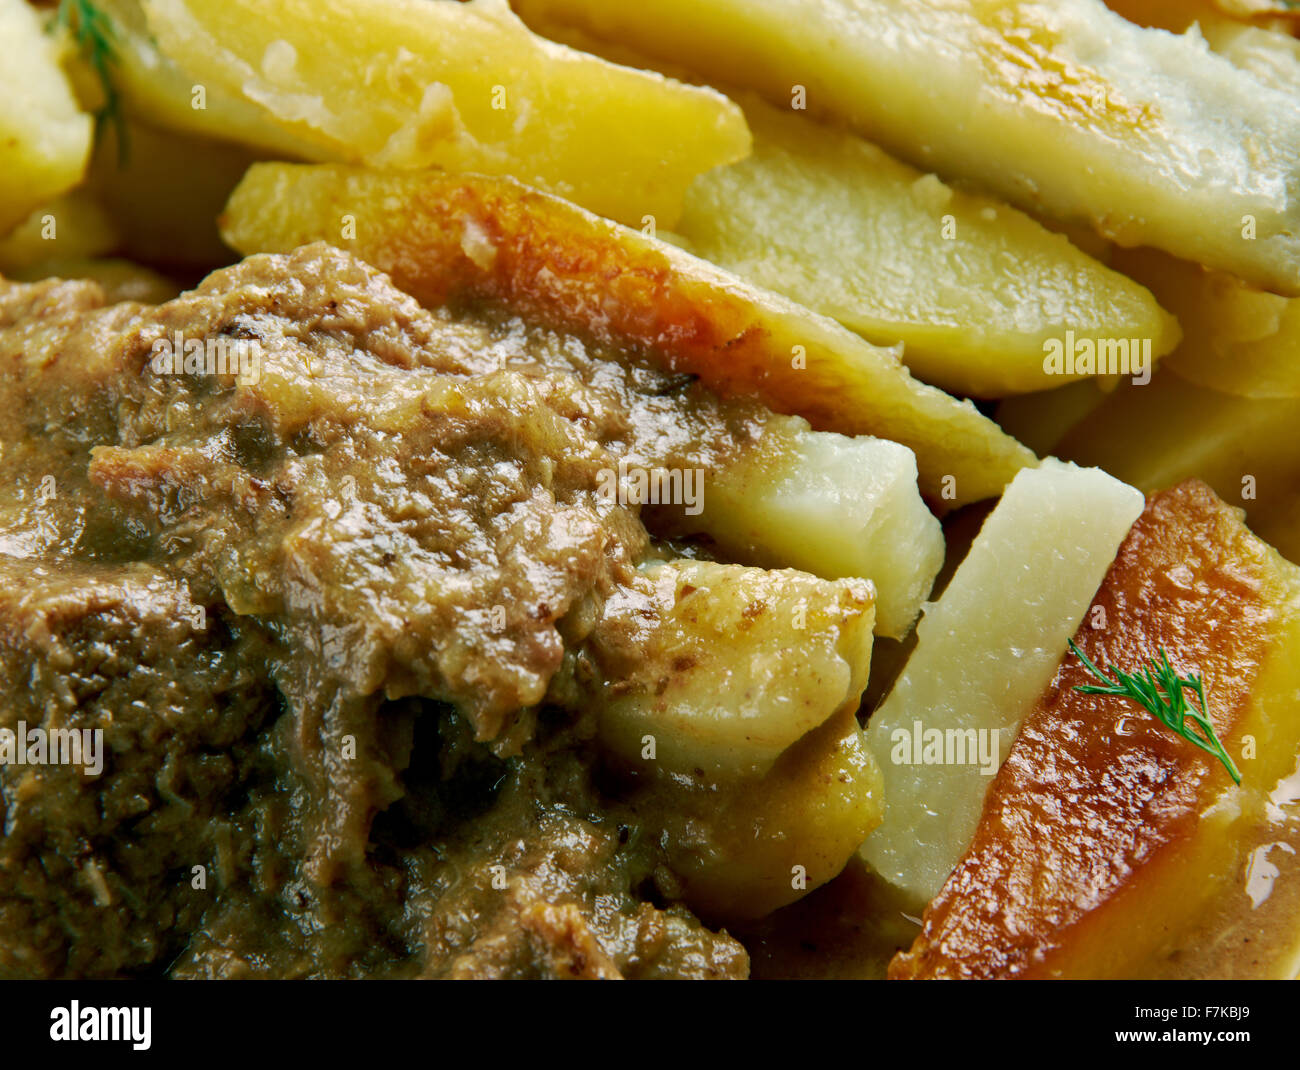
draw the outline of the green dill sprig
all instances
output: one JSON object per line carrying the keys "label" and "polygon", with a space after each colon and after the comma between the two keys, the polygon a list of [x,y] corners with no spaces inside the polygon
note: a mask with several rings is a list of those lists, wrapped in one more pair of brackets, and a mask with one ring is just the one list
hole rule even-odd
{"label": "green dill sprig", "polygon": [[121,107],[119,94],[111,70],[117,63],[117,30],[111,17],[90,0],[60,0],[56,16],[51,25],[53,33],[65,28],[70,30],[79,49],[100,81],[105,101],[95,115],[96,137],[100,137],[105,126],[111,123],[117,140],[119,162],[124,164],[127,154],[127,137],[125,119]]}
{"label": "green dill sprig", "polygon": [[[1215,757],[1224,765],[1236,784],[1241,784],[1241,774],[1218,738],[1209,717],[1203,678],[1195,673],[1182,678],[1171,665],[1166,650],[1161,646],[1159,660],[1150,657],[1146,668],[1132,674],[1111,666],[1113,679],[1101,671],[1071,640],[1067,641],[1071,650],[1103,685],[1077,685],[1073,689],[1082,693],[1115,696],[1136,702],[1155,718],[1177,734]],[[1189,692],[1198,698],[1199,710],[1189,706],[1186,696]]]}

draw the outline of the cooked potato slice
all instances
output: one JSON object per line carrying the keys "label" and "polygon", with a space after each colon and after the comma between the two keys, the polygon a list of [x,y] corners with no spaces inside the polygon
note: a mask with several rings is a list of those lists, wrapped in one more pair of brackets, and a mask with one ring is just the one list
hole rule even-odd
{"label": "cooked potato slice", "polygon": [[37,209],[0,241],[0,271],[14,279],[45,262],[56,259],[73,259],[97,257],[115,250],[121,242],[121,235],[116,222],[98,197],[85,187],[80,187]]}
{"label": "cooked potato slice", "polygon": [[856,438],[810,430],[800,418],[775,418],[755,449],[727,468],[709,476],[699,516],[679,515],[673,522],[683,533],[707,532],[729,558],[770,568],[794,568],[828,579],[860,577],[870,579],[876,588],[876,631],[896,639],[908,633],[945,557],[942,527],[918,494],[915,456],[901,444],[863,436]]}
{"label": "cooked potato slice", "polygon": [[1052,454],[1069,431],[1105,402],[1110,395],[1103,381],[1093,378],[1075,382],[1056,389],[1021,395],[1004,400],[996,409],[996,421],[1009,433],[1041,456]]}
{"label": "cooked potato slice", "polygon": [[1034,456],[974,408],[911,378],[894,353],[873,346],[839,325],[774,294],[761,291],[666,243],[596,217],[570,204],[506,179],[435,173],[403,175],[347,167],[256,164],[233,194],[222,222],[225,240],[244,253],[287,251],[317,239],[335,243],[392,275],[396,284],[431,306],[456,298],[496,299],[522,315],[594,335],[608,343],[651,352],[675,370],[691,374],[722,394],[754,394],[776,411],[805,416],[815,429],[894,439],[915,451],[923,493],[945,506],[995,496]]}
{"label": "cooked potato slice", "polygon": [[331,158],[395,168],[441,167],[512,176],[561,195],[608,216],[639,226],[647,215],[670,227],[679,213],[685,187],[699,172],[744,157],[751,144],[742,113],[721,94],[615,65],[536,37],[512,14],[504,0],[479,0],[465,4],[419,0],[376,0],[360,6],[347,0],[286,0],[270,5],[254,0],[144,0],[149,25],[166,55],[196,79],[261,106],[269,117],[296,136],[319,145]]}
{"label": "cooked potato slice", "polygon": [[1236,787],[1225,767],[1127,700],[1076,691],[1096,681],[1072,655],[1036,702],[1005,765],[989,788],[971,847],[926,913],[915,945],[890,966],[894,977],[1159,977],[1293,976],[1300,953],[1294,878],[1271,897],[1252,884],[1246,865],[1260,842],[1290,848],[1300,826],[1281,810],[1293,795],[1300,730],[1300,572],[1246,531],[1238,514],[1195,480],[1155,497],[1131,530],[1089,611],[1105,616],[1104,628],[1082,628],[1076,642],[1095,665],[1135,670],[1163,650],[1179,675],[1203,676],[1209,718],[1243,779]]}
{"label": "cooked potato slice", "polygon": [[1209,271],[1150,249],[1117,252],[1116,265],[1154,290],[1164,306],[1176,314],[1185,331],[1183,342],[1167,359],[1167,367],[1185,380],[1226,393],[1255,398],[1300,397],[1300,298],[1286,298],[1256,289],[1229,274]]}
{"label": "cooked potato slice", "polygon": [[23,0],[0,0],[0,41],[4,42],[4,62],[0,66],[0,236],[22,221],[38,206],[53,200],[80,182],[89,161],[93,131],[92,119],[81,110],[60,63],[60,47],[56,38],[45,32],[38,12]]}
{"label": "cooked potato slice", "polygon": [[31,282],[46,278],[89,279],[99,283],[104,292],[107,303],[134,301],[147,304],[160,304],[177,296],[182,288],[170,279],[146,267],[122,258],[98,258],[60,257],[31,264],[13,273],[11,277],[17,281]]}
{"label": "cooked potato slice", "polygon": [[702,175],[691,188],[678,230],[692,252],[842,322],[876,344],[904,343],[903,361],[918,378],[961,394],[992,398],[1058,386],[1063,380],[1044,369],[1044,342],[1072,330],[1077,338],[1138,338],[1148,340],[1157,358],[1177,342],[1177,326],[1144,288],[1098,262],[1020,212],[991,199],[960,192],[893,159],[855,135],[821,126],[797,113],[783,113],[752,98],[742,100],[755,137],[755,154],[745,161]]}
{"label": "cooked potato slice", "polygon": [[602,742],[633,765],[652,760],[671,772],[733,775],[766,772],[789,746],[841,710],[856,710],[869,675],[875,592],[866,580],[827,581],[792,570],[773,571],[710,562],[686,560],[654,566],[609,599],[587,645],[601,678],[593,696]]}
{"label": "cooked potato slice", "polygon": [[658,829],[683,900],[694,910],[715,923],[758,918],[792,902],[838,875],[880,819],[881,782],[879,769],[865,742],[853,711],[845,709],[793,745],[764,776],[721,782],[706,776],[657,773],[643,794],[633,796],[631,805],[645,815],[645,823]]}
{"label": "cooked potato slice", "polygon": [[917,166],[951,177],[968,177],[1025,208],[1066,220],[1083,219],[1123,246],[1148,245],[1224,270],[1276,291],[1300,295],[1300,103],[1211,52],[1199,35],[1176,35],[1138,27],[1094,0],[975,0],[937,5],[910,0],[655,0],[618,5],[599,0],[517,0],[520,11],[544,29],[548,21],[577,25],[591,33],[686,65],[708,77],[762,91],[775,103],[836,116]]}
{"label": "cooked potato slice", "polygon": [[[317,159],[322,154],[315,144],[295,137],[289,132],[268,120],[262,108],[209,82],[201,83],[163,54],[148,28],[141,0],[95,0],[95,7],[113,24],[114,58],[111,76],[125,114],[159,127],[250,146],[282,158]],[[79,52],[68,56],[67,64],[82,101],[95,108],[102,100],[102,86],[98,75]]]}
{"label": "cooked potato slice", "polygon": [[923,904],[936,894],[971,841],[987,785],[1011,747],[1020,723],[1048,684],[1128,530],[1144,508],[1142,493],[1095,469],[1082,469],[1050,459],[1016,477],[988,519],[938,602],[927,606],[917,628],[918,644],[889,695],[868,721],[867,738],[885,776],[885,821],[863,845],[863,856],[884,878]]}
{"label": "cooked potato slice", "polygon": [[1242,398],[1195,385],[1164,369],[1146,387],[1124,385],[1060,441],[1057,453],[1081,464],[1097,465],[1149,494],[1194,477],[1206,481],[1225,501],[1245,509],[1251,529],[1291,559],[1300,562],[1300,527],[1295,526],[1297,497],[1300,493],[1300,455],[1295,446],[1296,427],[1300,425],[1300,400],[1291,398]]}

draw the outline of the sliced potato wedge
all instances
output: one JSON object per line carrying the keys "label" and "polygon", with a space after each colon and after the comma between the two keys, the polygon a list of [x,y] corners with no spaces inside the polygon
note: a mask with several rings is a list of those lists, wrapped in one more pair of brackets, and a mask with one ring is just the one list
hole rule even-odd
{"label": "sliced potato wedge", "polygon": [[23,0],[0,0],[0,41],[4,41],[4,60],[0,67],[0,235],[4,235],[40,205],[53,200],[80,182],[89,161],[93,131],[92,118],[81,110],[68,79],[60,65],[60,46],[56,37],[46,33],[38,11]]}
{"label": "sliced potato wedge", "polygon": [[768,570],[712,562],[684,560],[653,566],[609,599],[586,646],[602,681],[593,696],[603,743],[631,764],[653,761],[671,772],[735,775],[767,772],[788,747],[841,710],[856,710],[869,675],[875,593],[869,582],[858,580],[827,581],[792,570]]}
{"label": "sliced potato wedge", "polygon": [[920,168],[975,181],[1022,207],[1065,220],[1084,220],[1122,246],[1149,245],[1232,273],[1279,293],[1300,294],[1300,102],[1214,54],[1200,37],[1141,28],[1107,9],[1100,0],[970,0],[940,4],[907,0],[655,0],[620,5],[598,0],[517,0],[517,8],[540,28],[559,22],[685,65],[709,78],[762,91],[774,104],[835,116]]}
{"label": "sliced potato wedge", "polygon": [[[132,118],[162,128],[234,143],[288,159],[319,159],[320,151],[315,144],[298,138],[269,120],[259,106],[210,83],[202,82],[164,55],[149,29],[141,0],[95,0],[95,7],[111,22],[114,45],[113,82],[125,113]],[[102,82],[80,52],[68,56],[67,65],[82,101],[92,108],[102,104]],[[180,159],[173,162],[173,171],[184,165]]]}
{"label": "sliced potato wedge", "polygon": [[1167,359],[1167,367],[1187,381],[1225,393],[1254,398],[1300,398],[1300,298],[1286,298],[1257,289],[1228,274],[1209,271],[1153,250],[1123,250],[1116,253],[1116,265],[1157,293],[1163,305],[1177,315],[1185,331],[1183,342]]}
{"label": "sliced potato wedge", "polygon": [[1110,395],[1100,380],[1093,378],[1078,381],[1056,389],[1020,395],[1006,399],[999,404],[995,414],[998,423],[1009,433],[1040,455],[1046,456],[1055,452],[1058,445],[1071,429],[1104,403]]}
{"label": "sliced potato wedge", "polygon": [[242,252],[282,252],[319,239],[346,248],[392,276],[397,285],[430,306],[457,298],[502,301],[516,313],[596,336],[607,343],[650,352],[674,370],[691,374],[719,393],[756,395],[777,412],[801,415],[816,429],[893,439],[916,453],[922,493],[947,506],[995,496],[1034,456],[969,404],[912,379],[895,353],[875,347],[836,323],[752,286],[670,245],[597,217],[556,198],[506,179],[469,175],[382,173],[337,165],[255,164],[230,199],[221,227],[227,242]]}
{"label": "sliced potato wedge", "polygon": [[5,237],[0,240],[0,271],[13,279],[45,262],[57,259],[72,259],[98,257],[117,249],[123,239],[117,223],[96,193],[83,186],[37,208]]}
{"label": "sliced potato wedge", "polygon": [[691,187],[678,230],[696,254],[842,322],[876,344],[904,343],[903,361],[917,377],[954,392],[981,397],[999,397],[1058,386],[1064,380],[1045,369],[1044,343],[1071,330],[1077,339],[1135,338],[1148,340],[1157,359],[1176,344],[1179,328],[1143,287],[1104,266],[1024,214],[990,198],[959,192],[893,158],[861,139],[747,97],[742,100],[756,141],[753,157],[703,175]]}
{"label": "sliced potato wedge", "polygon": [[1112,396],[1067,434],[1057,447],[1058,454],[1082,464],[1096,465],[1149,494],[1194,477],[1206,481],[1226,502],[1245,509],[1251,529],[1293,561],[1300,561],[1300,528],[1296,524],[1295,500],[1300,493],[1300,456],[1295,447],[1295,428],[1300,425],[1300,400],[1291,398],[1244,398],[1198,386],[1163,368],[1146,387],[1121,385]]}
{"label": "sliced potato wedge", "polygon": [[887,440],[811,431],[801,418],[777,418],[770,423],[755,449],[709,479],[698,517],[680,516],[674,522],[684,533],[706,532],[729,558],[769,568],[793,568],[828,579],[869,578],[876,588],[876,631],[898,639],[910,630],[944,560],[943,528],[918,495],[915,457],[907,447]]}
{"label": "sliced potato wedge", "polygon": [[1020,724],[1047,685],[1128,530],[1143,510],[1143,494],[1098,470],[1082,469],[1052,459],[1017,476],[989,517],[938,602],[927,606],[917,628],[918,644],[889,695],[868,721],[867,738],[885,776],[885,815],[882,824],[863,845],[862,855],[885,879],[923,904],[936,894],[971,841],[978,821],[985,791],[1012,744]]}
{"label": "sliced potato wedge", "polygon": [[764,776],[721,781],[706,775],[671,775],[660,769],[630,801],[649,827],[658,829],[683,900],[704,918],[719,924],[757,918],[799,899],[839,874],[880,819],[881,775],[852,710],[843,710],[790,747]]}
{"label": "sliced potato wedge", "polygon": [[419,0],[377,0],[361,5],[344,0],[285,0],[269,5],[256,0],[144,0],[149,26],[166,56],[197,80],[260,106],[270,120],[301,139],[317,144],[326,157],[415,170],[433,166],[510,175],[573,200],[603,214],[638,226],[647,215],[670,227],[676,219],[686,186],[699,172],[744,157],[751,145],[741,111],[721,94],[615,65],[539,38],[513,15],[504,0],[477,0],[465,4]]}
{"label": "sliced potato wedge", "polygon": [[1237,787],[1223,764],[1172,732],[1132,702],[1076,690],[1096,681],[1076,657],[1067,658],[1028,716],[1005,765],[987,792],[973,843],[928,909],[914,946],[891,964],[891,977],[1151,978],[1156,977],[1292,977],[1300,964],[1295,877],[1269,895],[1247,868],[1261,844],[1293,850],[1300,827],[1292,801],[1300,732],[1300,572],[1244,529],[1239,514],[1195,480],[1154,497],[1127,537],[1089,612],[1107,623],[1081,629],[1075,641],[1094,664],[1134,670],[1163,649],[1178,672],[1203,676],[1209,719],[1243,777]]}

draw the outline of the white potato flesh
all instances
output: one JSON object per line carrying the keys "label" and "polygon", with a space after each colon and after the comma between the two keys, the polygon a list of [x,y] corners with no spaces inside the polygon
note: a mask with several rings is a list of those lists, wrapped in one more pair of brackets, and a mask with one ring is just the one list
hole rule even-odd
{"label": "white potato flesh", "polygon": [[1226,273],[1209,271],[1154,250],[1118,251],[1115,263],[1157,293],[1164,305],[1177,315],[1185,330],[1183,341],[1162,365],[1186,381],[1231,395],[1254,398],[1300,398],[1300,298],[1288,298],[1262,291]]}
{"label": "white potato flesh", "polygon": [[1240,68],[1249,72],[1271,87],[1294,94],[1300,89],[1300,40],[1288,34],[1225,19],[1201,24],[1201,32],[1213,49]]}
{"label": "white potato flesh", "polygon": [[594,696],[601,741],[630,763],[657,762],[657,768],[685,773],[744,775],[766,772],[792,744],[842,710],[856,708],[869,676],[875,591],[862,580],[827,581],[792,570],[775,571],[702,561],[681,560],[652,566],[609,599],[587,645],[603,681]]}
{"label": "white potato flesh", "polygon": [[0,37],[5,53],[0,66],[0,236],[24,220],[38,206],[54,199],[76,185],[84,175],[89,159],[93,130],[92,118],[81,110],[68,79],[60,65],[60,46],[57,38],[45,31],[38,12],[23,0],[0,0]]}
{"label": "white potato flesh", "polygon": [[798,417],[777,417],[770,424],[755,449],[724,470],[710,475],[705,485],[700,516],[680,518],[684,526],[711,536],[728,557],[769,568],[794,568],[828,579],[860,577],[871,580],[877,590],[876,629],[879,634],[899,639],[909,631],[945,558],[942,527],[923,501],[918,488],[916,457],[909,448],[888,440],[813,431]]}
{"label": "white potato flesh", "polygon": [[904,343],[903,362],[920,379],[965,396],[997,397],[1058,387],[1065,379],[1044,367],[1044,343],[1071,330],[1078,339],[1145,339],[1157,359],[1178,341],[1178,327],[1147,290],[1003,202],[957,190],[891,157],[859,137],[745,96],[741,98],[755,138],[754,154],[744,161],[700,175],[688,192],[685,211],[677,228],[693,253],[841,322],[876,344]]}
{"label": "white potato flesh", "polygon": [[[1019,473],[989,517],[938,602],[928,605],[917,628],[918,644],[889,695],[868,721],[867,738],[885,777],[885,818],[862,847],[863,857],[887,880],[921,904],[935,896],[973,837],[991,776],[1009,751],[1020,724],[1047,687],[1131,525],[1143,511],[1142,493],[1102,472],[1048,459],[1038,468]],[[916,747],[938,738],[925,732],[943,732],[943,754]]]}
{"label": "white potato flesh", "polygon": [[1240,276],[1279,293],[1300,294],[1300,101],[1214,53],[1199,34],[1178,35],[1134,25],[1096,0],[642,0],[619,5],[603,0],[516,0],[526,19],[569,25],[691,68],[707,78],[762,91],[772,102],[838,118],[909,162],[947,178],[965,177],[1025,208],[1066,221],[1082,220],[1123,246],[1149,245]]}

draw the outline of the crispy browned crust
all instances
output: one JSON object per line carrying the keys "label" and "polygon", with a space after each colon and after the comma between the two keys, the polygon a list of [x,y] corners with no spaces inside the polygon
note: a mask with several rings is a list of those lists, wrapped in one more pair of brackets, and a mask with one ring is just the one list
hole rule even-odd
{"label": "crispy browned crust", "polygon": [[[1203,811],[1233,785],[1221,763],[1180,738],[1128,701],[1076,692],[1074,686],[1093,682],[1078,659],[1068,655],[1051,686],[1025,721],[1007,760],[990,786],[978,830],[966,855],[924,914],[922,933],[890,966],[891,978],[969,978],[1124,975],[1142,971],[1142,959],[1167,942],[1178,917],[1212,889],[1188,877],[1220,877],[1236,864],[1216,848],[1223,835],[1205,831]],[[1215,729],[1231,753],[1238,754],[1241,722],[1279,613],[1269,600],[1274,557],[1206,485],[1191,481],[1153,497],[1128,536],[1092,605],[1105,611],[1106,628],[1093,630],[1090,611],[1074,640],[1096,664],[1136,667],[1163,646],[1179,672],[1203,671]]]}
{"label": "crispy browned crust", "polygon": [[[338,166],[265,165],[253,168],[232,197],[220,222],[227,241],[244,253],[285,252],[318,239],[337,244],[389,274],[397,286],[429,307],[489,300],[532,322],[650,355],[674,372],[696,376],[719,395],[759,397],[772,410],[804,416],[816,429],[893,438],[916,451],[923,493],[951,505],[998,495],[1019,469],[1034,462],[1033,454],[972,408],[912,379],[895,354],[869,346],[843,328],[725,274],[705,262],[509,179],[457,174],[391,175]],[[356,236],[340,236],[339,220],[352,219]]]}

